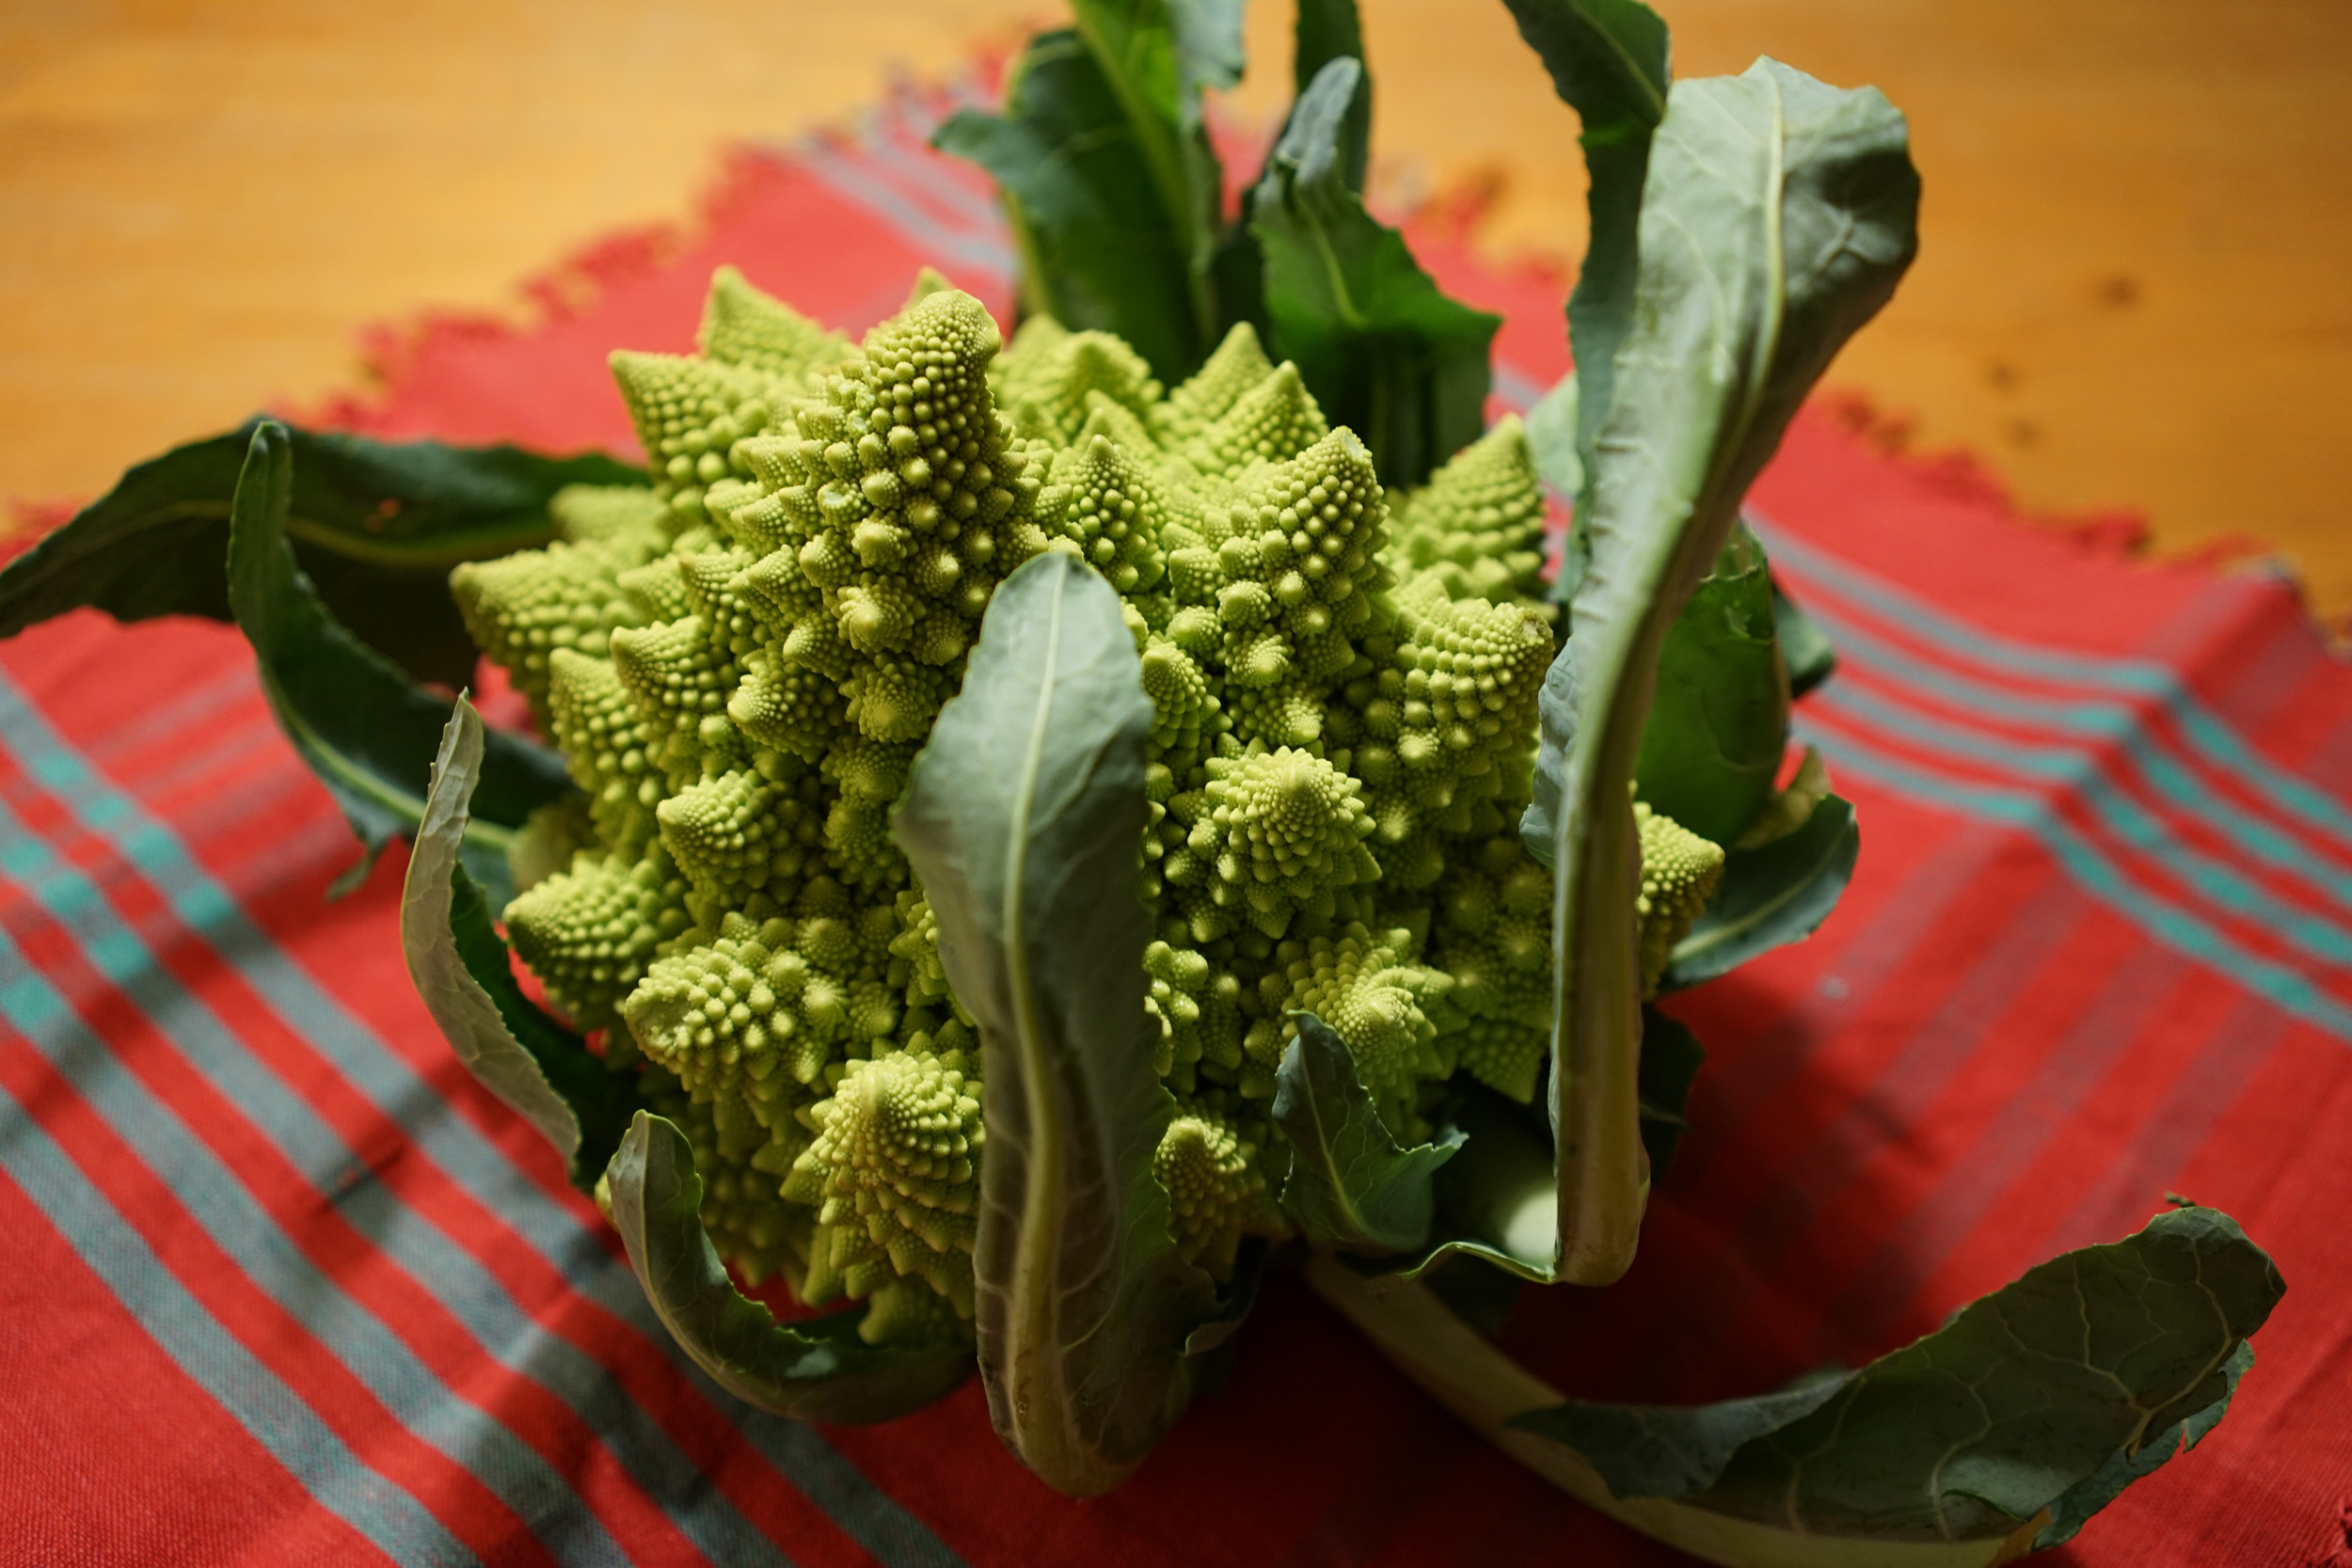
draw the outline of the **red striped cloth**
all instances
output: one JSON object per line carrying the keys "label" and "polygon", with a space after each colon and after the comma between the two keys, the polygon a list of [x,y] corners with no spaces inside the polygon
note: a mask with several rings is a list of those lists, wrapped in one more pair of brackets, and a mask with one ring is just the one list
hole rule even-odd
{"label": "red striped cloth", "polygon": [[[394,946],[397,852],[349,900],[321,901],[353,850],[336,812],[272,727],[240,637],[215,624],[115,625],[85,612],[0,645],[0,1219],[12,1254],[0,1284],[0,1562],[967,1564],[1661,1564],[1682,1560],[1580,1508],[1466,1433],[1289,1278],[1271,1283],[1232,1370],[1123,1490],[1085,1505],[1049,1495],[1000,1450],[977,1386],[890,1427],[820,1432],[748,1412],[696,1375],[660,1336],[612,1238],[535,1135],[469,1082],[411,994]],[[1902,461],[1819,408],[1802,417],[1754,498],[1776,566],[1840,643],[1842,670],[1800,719],[1866,823],[1861,874],[1825,931],[1675,1004],[1711,1052],[1632,1275],[1612,1291],[1529,1292],[1504,1340],[1545,1374],[1593,1396],[1680,1401],[1757,1390],[1828,1359],[1866,1359],[2054,1251],[2133,1229],[2173,1189],[2233,1212],[2291,1282],[2232,1414],[2206,1446],[2143,1482],[2050,1561],[2092,1564],[2352,1564],[2352,1261],[2340,1239],[2352,1199],[2352,674],[2327,656],[2281,580],[2142,563],[2018,522],[1966,469]],[[723,261],[833,325],[857,330],[894,309],[923,261],[1003,306],[1011,257],[983,182],[920,147],[927,104],[905,102],[843,139],[738,159],[698,233],[620,240],[543,281],[547,322],[526,333],[448,320],[378,347],[387,390],[333,415],[370,432],[628,450],[627,420],[600,368],[610,347],[684,348],[709,270]],[[1521,406],[1565,367],[1556,277],[1496,274],[1434,230],[1416,241],[1453,292],[1504,311],[1497,403]]]}

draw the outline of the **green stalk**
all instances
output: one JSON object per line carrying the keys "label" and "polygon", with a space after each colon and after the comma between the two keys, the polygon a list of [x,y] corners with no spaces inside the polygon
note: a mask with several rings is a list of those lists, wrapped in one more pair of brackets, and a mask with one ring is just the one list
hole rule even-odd
{"label": "green stalk", "polygon": [[1560,1405],[1564,1397],[1470,1328],[1420,1282],[1367,1278],[1329,1254],[1317,1254],[1304,1268],[1308,1283],[1416,1383],[1488,1441],[1581,1501],[1633,1529],[1724,1568],[1987,1568],[2023,1557],[2049,1520],[2047,1511],[2003,1539],[1949,1543],[1925,1543],[1820,1536],[1730,1517],[1667,1498],[1616,1498],[1585,1460],[1559,1442],[1505,1424],[1514,1417]]}

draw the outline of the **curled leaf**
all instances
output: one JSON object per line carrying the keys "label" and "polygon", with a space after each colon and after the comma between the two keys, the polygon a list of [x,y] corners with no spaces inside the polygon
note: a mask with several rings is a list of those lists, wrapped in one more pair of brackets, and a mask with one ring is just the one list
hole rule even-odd
{"label": "curled leaf", "polygon": [[560,1025],[523,995],[514,977],[508,948],[494,927],[483,895],[460,862],[469,804],[485,757],[485,728],[471,705],[460,696],[444,730],[404,882],[400,920],[403,953],[413,984],[453,1051],[478,1081],[545,1135],[564,1158],[577,1186],[591,1186],[610,1157],[635,1106],[629,1079],[607,1070],[579,1036]]}
{"label": "curled leaf", "polygon": [[[413,832],[421,819],[449,706],[349,632],[322,602],[286,539],[294,483],[294,441],[283,426],[264,420],[254,429],[232,498],[228,536],[228,604],[254,650],[263,689],[278,724],[310,769],[333,794],[364,847],[363,859],[338,882],[338,891],[358,884],[389,839]],[[515,736],[488,731],[463,845],[467,867],[493,899],[502,903],[510,889],[504,851],[531,812],[571,789],[561,757]]]}
{"label": "curled leaf", "polygon": [[649,1302],[680,1347],[724,1389],[762,1410],[816,1422],[861,1424],[895,1418],[945,1397],[971,1373],[971,1352],[961,1344],[869,1346],[857,1336],[857,1314],[841,1314],[786,1324],[736,1291],[700,1218],[703,1187],[685,1134],[667,1119],[639,1110],[613,1155],[604,1183],[612,1220]]}
{"label": "curled leaf", "polygon": [[1824,921],[1841,897],[1858,861],[1860,835],[1853,806],[1840,797],[1823,796],[1799,831],[1758,847],[1735,849],[1726,856],[1723,877],[1706,910],[1674,950],[1661,986],[1677,990],[1716,977],[1770,949],[1805,939]]}
{"label": "curled leaf", "polygon": [[1279,1063],[1271,1115],[1289,1143],[1293,1162],[1281,1200],[1307,1238],[1317,1244],[1375,1255],[1405,1251],[1425,1243],[1435,1206],[1434,1178],[1464,1141],[1458,1129],[1431,1143],[1402,1149],[1394,1141],[1357,1073],[1352,1053],[1327,1023],[1310,1012],[1293,1014],[1298,1031]]}
{"label": "curled leaf", "polygon": [[1136,1465],[1186,1402],[1186,1338],[1217,1312],[1210,1278],[1177,1253],[1152,1161],[1174,1107],[1154,1069],[1157,1032],[1146,1008],[1143,955],[1152,928],[1136,890],[1136,847],[1146,819],[1143,749],[1153,721],[1134,641],[1110,585],[1067,554],[1048,551],[1011,573],[992,597],[961,693],[943,707],[893,824],[936,914],[942,960],[955,995],[977,1022],[986,1052],[981,1212],[975,1259],[980,1366],[996,1428],[1009,1448],[1052,1486],[1079,1497],[1105,1491]]}
{"label": "curled leaf", "polygon": [[1614,361],[1615,387],[1595,449],[1581,531],[1590,561],[1574,591],[1568,641],[1545,685],[1535,799],[1521,831],[1555,872],[1555,1037],[1550,1085],[1559,1147],[1560,1278],[1597,1285],[1617,1278],[1632,1258],[1648,1182],[1638,1131],[1639,973],[1634,905],[1641,865],[1629,792],[1668,632],[1729,536],[1741,497],[1831,355],[1889,295],[1915,250],[1917,186],[1901,118],[1873,88],[1840,92],[1767,59],[1739,78],[1677,83],[1653,141],[1642,209],[1636,319]]}
{"label": "curled leaf", "polygon": [[[297,562],[327,607],[356,636],[418,678],[458,688],[471,680],[476,656],[447,588],[450,565],[544,544],[553,535],[548,502],[565,485],[643,483],[643,474],[601,454],[552,459],[507,446],[464,448],[433,441],[393,443],[337,433],[310,432],[270,421],[294,460],[285,527]],[[172,613],[232,620],[221,562],[227,549],[231,502],[260,420],[233,431],[183,445],[129,469],[111,491],[0,570],[0,639],[72,609],[90,606],[127,623]]]}

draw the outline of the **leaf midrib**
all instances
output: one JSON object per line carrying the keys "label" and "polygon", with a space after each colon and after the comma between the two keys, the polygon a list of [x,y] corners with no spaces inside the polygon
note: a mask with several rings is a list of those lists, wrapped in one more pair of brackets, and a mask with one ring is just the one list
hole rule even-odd
{"label": "leaf midrib", "polygon": [[1022,913],[1029,826],[1052,710],[1066,594],[1057,585],[1049,607],[1039,695],[1008,825],[1007,867],[1000,915],[1028,1122],[1026,1175],[1011,1292],[1025,1317],[1009,1370],[1014,1381],[1015,1422],[1023,1428],[1031,1395],[1018,1386],[1047,1363],[1032,1356],[1051,1340],[1057,1300],[1052,1285],[1056,1245],[1061,1227],[1055,1224],[1066,1159],[1061,1117],[1055,1113],[1049,1069],[1041,1045],[1038,1004],[1031,979]]}

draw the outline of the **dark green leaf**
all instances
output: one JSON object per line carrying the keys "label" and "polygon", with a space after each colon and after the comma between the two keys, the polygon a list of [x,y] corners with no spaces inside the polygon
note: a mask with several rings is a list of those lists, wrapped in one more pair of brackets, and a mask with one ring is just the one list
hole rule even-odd
{"label": "dark green leaf", "polygon": [[[1215,1307],[1185,1338],[1183,1350],[1187,1358],[1195,1358],[1197,1377],[1200,1358],[1211,1357],[1227,1349],[1252,1309],[1263,1280],[1271,1248],[1266,1237],[1246,1235],[1239,1245],[1231,1280],[1217,1291]],[[1205,1391],[1196,1383],[1196,1391]]]}
{"label": "dark green leaf", "polygon": [[1852,804],[1833,794],[1823,798],[1801,830],[1756,848],[1731,850],[1714,897],[1673,953],[1661,988],[1679,989],[1719,976],[1768,950],[1804,939],[1819,927],[1837,903],[1853,872],[1859,850],[1858,824]]}
{"label": "dark green leaf", "polygon": [[1078,26],[1109,71],[1116,73],[1151,119],[1185,132],[1201,125],[1200,91],[1205,88],[1229,89],[1239,83],[1246,68],[1243,30],[1244,0],[1074,0],[1073,10]]}
{"label": "dark green leaf", "polygon": [[[1615,354],[1632,326],[1635,312],[1638,224],[1652,137],[1666,109],[1670,76],[1668,30],[1663,21],[1639,0],[1508,0],[1522,36],[1545,62],[1559,96],[1578,112],[1588,179],[1588,242],[1579,278],[1566,308],[1571,352],[1585,392],[1576,417],[1575,448],[1582,473],[1590,479],[1594,441],[1613,399]],[[1572,581],[1555,585],[1555,597],[1565,601],[1575,588]],[[1590,492],[1574,490],[1581,510]]]}
{"label": "dark green leaf", "polygon": [[1266,309],[1277,350],[1295,363],[1330,421],[1355,430],[1372,451],[1384,483],[1404,487],[1424,483],[1431,470],[1481,433],[1489,377],[1488,350],[1500,319],[1446,297],[1415,261],[1400,234],[1375,222],[1345,178],[1343,135],[1361,71],[1358,61],[1343,56],[1326,63],[1297,103],[1251,199],[1251,226],[1263,251]]}
{"label": "dark green leaf", "polygon": [[1435,1204],[1434,1176],[1462,1144],[1461,1132],[1407,1149],[1398,1148],[1358,1076],[1352,1053],[1335,1033],[1311,1012],[1293,1013],[1297,1032],[1279,1063],[1271,1115],[1290,1144],[1293,1166],[1281,1195],[1283,1205],[1311,1243],[1373,1255],[1405,1251],[1425,1243]]}
{"label": "dark green leaf", "polygon": [[1837,1396],[1847,1380],[1844,1374],[1803,1381],[1788,1389],[1697,1407],[1642,1407],[1579,1402],[1521,1417],[1510,1424],[1548,1435],[1574,1449],[1592,1464],[1614,1496],[1683,1497],[1710,1486],[1744,1444],[1778,1432]]}
{"label": "dark green leaf", "polygon": [[827,1423],[862,1424],[890,1419],[930,1404],[952,1390],[971,1373],[971,1352],[961,1344],[872,1346],[858,1338],[855,1313],[779,1325],[767,1308],[737,1293],[700,1218],[703,1187],[688,1140],[673,1123],[640,1110],[621,1141],[605,1176],[612,1217],[649,1303],[683,1350],[723,1388],[759,1408],[792,1418]]}
{"label": "dark green leaf", "polygon": [[[293,480],[293,444],[284,427],[265,420],[256,427],[233,494],[228,541],[228,597],[230,610],[255,652],[262,683],[275,717],[305,762],[333,794],[364,846],[363,859],[338,886],[355,884],[391,837],[412,832],[421,819],[449,705],[381,656],[356,640],[320,601],[286,540]],[[561,757],[511,735],[490,732],[465,840],[465,863],[495,898],[507,888],[504,850],[531,811],[570,789]]]}
{"label": "dark green leaf", "polygon": [[1263,254],[1251,223],[1255,186],[1242,191],[1237,220],[1226,228],[1218,239],[1210,274],[1217,306],[1216,335],[1219,341],[1235,325],[1247,321],[1263,341],[1272,341],[1272,326],[1266,312],[1263,280]]}
{"label": "dark green leaf", "polygon": [[[465,449],[434,442],[394,443],[280,427],[295,459],[286,531],[326,607],[358,637],[418,677],[457,687],[470,682],[476,656],[446,587],[451,564],[543,544],[552,535],[547,503],[565,484],[642,483],[643,475],[599,454],[554,460],[508,447]],[[112,491],[0,571],[0,638],[74,608],[93,607],[127,623],[172,613],[232,619],[220,562],[226,553],[230,504],[257,422],[179,448],[130,469]]]}
{"label": "dark green leaf", "polygon": [[1681,1136],[1689,1125],[1684,1115],[1690,1088],[1705,1058],[1705,1051],[1688,1026],[1653,1007],[1645,1007],[1638,1082],[1641,1133],[1654,1180],[1664,1179]]}
{"label": "dark green leaf", "polygon": [[[1273,340],[1273,328],[1264,305],[1263,252],[1252,227],[1255,187],[1266,178],[1264,167],[1241,194],[1238,215],[1218,239],[1212,272],[1218,316],[1215,337],[1220,342],[1234,325],[1247,321],[1265,342]],[[1303,96],[1315,75],[1329,60],[1343,56],[1365,59],[1355,0],[1306,0],[1297,10],[1294,59],[1295,93]],[[1348,187],[1360,193],[1368,162],[1372,91],[1368,70],[1361,79],[1342,128],[1341,163]]]}
{"label": "dark green leaf", "polygon": [[2037,1550],[2060,1544],[2075,1536],[2086,1522],[2116,1498],[2129,1485],[2194,1448],[2221,1421],[2245,1372],[2252,1367],[2256,1355],[2249,1341],[2242,1341],[2224,1366],[2225,1391],[2199,1413],[2158,1433],[2134,1452],[2118,1449],[2097,1471],[2072,1486],[2050,1504],[2051,1521],[2033,1540]]}
{"label": "dark green leaf", "polygon": [[635,1101],[630,1079],[607,1069],[579,1036],[563,1027],[523,995],[514,977],[508,947],[494,928],[481,892],[459,863],[469,809],[484,761],[485,730],[471,705],[460,696],[442,735],[421,822],[416,834],[402,893],[400,939],[412,983],[458,1059],[494,1095],[540,1131],[564,1157],[577,1185],[592,1189],[628,1125]]}
{"label": "dark green leaf", "polygon": [[1788,672],[1792,699],[1803,697],[1828,679],[1837,665],[1836,648],[1826,634],[1775,579],[1772,587],[1774,614],[1777,636]]}
{"label": "dark green leaf", "polygon": [[1197,367],[1216,344],[1205,332],[1217,314],[1210,281],[1222,214],[1223,174],[1202,118],[1202,89],[1232,87],[1240,81],[1246,63],[1242,27],[1243,0],[1073,0],[1077,31],[1088,43],[1120,101],[1148,171],[1175,224],[1189,285],[1189,324],[1199,335],[1192,356],[1177,370],[1154,368],[1169,384]]}
{"label": "dark green leaf", "polygon": [[2212,1427],[2244,1367],[2246,1339],[2265,1322],[2285,1289],[2273,1263],[2225,1214],[2192,1207],[2161,1213],[2134,1238],[2061,1256],[1961,1311],[1938,1331],[1862,1369],[1776,1395],[1693,1408],[1640,1408],[1575,1402],[1518,1417],[1508,1424],[1555,1439],[1586,1457],[1618,1497],[1677,1497],[1696,1508],[1819,1537],[1915,1542],[2001,1540],[2052,1508],[2044,1542],[2063,1538],[2127,1482]]}
{"label": "dark green leaf", "polygon": [[1741,497],[1835,349],[1887,298],[1915,250],[1917,188],[1901,118],[1873,88],[1841,93],[1767,59],[1740,78],[1677,83],[1653,143],[1642,210],[1636,320],[1615,360],[1615,390],[1595,451],[1580,528],[1590,555],[1571,605],[1569,639],[1544,687],[1537,788],[1522,831],[1555,872],[1555,967],[1559,979],[1551,1083],[1560,1157],[1561,1277],[1593,1285],[1615,1279],[1631,1261],[1647,1187],[1637,1127],[1640,986],[1634,906],[1640,855],[1629,792],[1666,635],[1729,534]]}
{"label": "dark green leaf", "polygon": [[934,140],[941,149],[981,165],[998,182],[1021,249],[1024,309],[1052,317],[1072,329],[1104,329],[1124,338],[1171,385],[1203,358],[1204,325],[1196,315],[1187,229],[1157,185],[1120,99],[1099,61],[1074,29],[1036,36],[1011,71],[1002,116],[962,109],[943,124]]}
{"label": "dark green leaf", "polygon": [[1109,584],[1068,555],[1051,551],[1021,566],[994,592],[961,693],[944,706],[895,817],[895,829],[936,913],[942,959],[955,995],[977,1020],[984,1046],[987,1147],[975,1263],[980,1362],[995,1424],[1009,1448],[1053,1486],[1080,1497],[1106,1490],[1138,1462],[1184,1403],[1186,1338],[1216,1312],[1211,1280],[1176,1252],[1152,1161],[1174,1107],[1153,1067],[1157,1033],[1146,1009],[1142,957],[1152,927],[1136,891],[1136,847],[1146,819],[1143,750],[1153,721],[1135,645]]}
{"label": "dark green leaf", "polygon": [[1728,848],[1744,833],[1772,799],[1788,737],[1789,682],[1777,647],[1772,585],[1761,547],[1744,526],[1736,526],[1708,576],[1700,582],[1667,635],[1660,656],[1656,692],[1642,737],[1635,775],[1639,798],[1692,832]]}
{"label": "dark green leaf", "polygon": [[1372,119],[1373,89],[1357,0],[1300,0],[1296,9],[1294,59],[1294,91],[1295,100],[1304,100],[1315,77],[1328,62],[1343,57],[1356,59],[1363,69],[1337,136],[1337,161],[1341,177],[1350,191],[1362,192],[1368,166]]}
{"label": "dark green leaf", "polygon": [[1248,258],[1219,247],[1223,176],[1201,119],[1201,90],[1237,83],[1244,65],[1239,0],[1079,0],[1074,27],[1036,36],[1009,75],[1003,115],[961,111],[941,127],[937,146],[982,165],[998,182],[1022,252],[1024,306],[1074,329],[1105,329],[1122,337],[1171,385],[1197,369],[1221,337],[1218,282],[1255,293]]}

